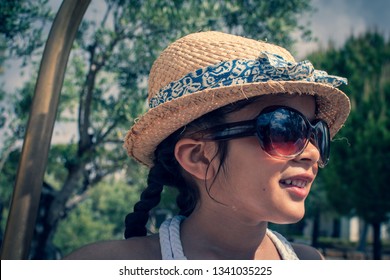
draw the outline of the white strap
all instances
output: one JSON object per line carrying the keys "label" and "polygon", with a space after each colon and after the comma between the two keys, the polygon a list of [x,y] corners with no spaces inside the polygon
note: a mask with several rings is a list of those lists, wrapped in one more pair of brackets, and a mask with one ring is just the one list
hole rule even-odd
{"label": "white strap", "polygon": [[187,259],[184,255],[182,246],[180,238],[180,223],[186,218],[183,216],[176,216],[171,219],[164,221],[159,230],[161,251],[163,260],[185,260]]}
{"label": "white strap", "polygon": [[[174,217],[163,222],[159,229],[161,251],[163,260],[188,260],[184,255],[183,249],[180,237],[180,224],[186,218],[183,216],[174,216]],[[274,231],[267,229],[266,233],[276,247],[283,260],[299,260],[291,245],[282,235]]]}
{"label": "white strap", "polygon": [[267,235],[272,241],[276,247],[278,251],[281,256],[282,260],[297,260],[299,259],[294,251],[294,250],[291,245],[287,240],[287,239],[277,232],[267,229],[266,233]]}

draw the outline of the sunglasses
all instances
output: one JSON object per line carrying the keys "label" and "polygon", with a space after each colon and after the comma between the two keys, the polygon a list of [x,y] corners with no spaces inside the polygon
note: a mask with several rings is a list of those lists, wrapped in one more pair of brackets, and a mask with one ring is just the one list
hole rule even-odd
{"label": "sunglasses", "polygon": [[282,106],[272,106],[264,109],[255,119],[251,120],[224,124],[220,125],[196,132],[191,135],[192,138],[202,140],[219,141],[252,136],[257,136],[261,147],[266,153],[275,158],[282,159],[291,159],[301,154],[310,142],[319,150],[320,155],[320,159],[318,163],[320,167],[325,167],[329,160],[330,148],[330,135],[328,126],[325,121],[318,119],[310,123],[308,119],[301,113],[293,108]]}

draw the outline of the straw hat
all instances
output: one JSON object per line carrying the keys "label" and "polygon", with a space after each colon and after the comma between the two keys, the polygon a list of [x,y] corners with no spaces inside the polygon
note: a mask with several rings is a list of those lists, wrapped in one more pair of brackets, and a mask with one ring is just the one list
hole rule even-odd
{"label": "straw hat", "polygon": [[124,146],[127,150],[128,154],[147,166],[152,166],[156,147],[167,137],[181,127],[211,111],[233,102],[261,95],[277,93],[312,95],[316,97],[317,117],[326,121],[330,129],[331,138],[335,135],[345,121],[350,111],[350,103],[348,97],[335,87],[347,81],[343,78],[329,75],[323,71],[314,70],[310,61],[296,62],[291,54],[284,48],[268,43],[214,31],[208,31],[191,34],[181,38],[165,49],[154,63],[150,73],[148,89],[149,110],[139,118],[126,135]]}

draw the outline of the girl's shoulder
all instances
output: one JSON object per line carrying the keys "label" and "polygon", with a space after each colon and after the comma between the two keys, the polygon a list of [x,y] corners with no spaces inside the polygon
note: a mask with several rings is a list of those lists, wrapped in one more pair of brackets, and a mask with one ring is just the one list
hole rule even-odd
{"label": "girl's shoulder", "polygon": [[297,243],[291,243],[292,246],[296,254],[300,260],[323,260],[325,259],[323,255],[315,248],[308,245]]}
{"label": "girl's shoulder", "polygon": [[144,237],[135,237],[124,240],[101,241],[84,246],[71,253],[64,258],[64,260],[154,260],[161,259],[161,253],[158,234]]}

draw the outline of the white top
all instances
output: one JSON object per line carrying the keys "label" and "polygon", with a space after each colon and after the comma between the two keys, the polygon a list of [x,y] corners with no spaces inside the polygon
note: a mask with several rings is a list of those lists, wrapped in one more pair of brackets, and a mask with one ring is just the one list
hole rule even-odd
{"label": "white top", "polygon": [[[187,260],[186,256],[184,256],[182,245],[180,237],[180,224],[186,218],[183,216],[174,216],[174,217],[163,222],[161,226],[159,231],[161,250],[163,260]],[[266,234],[271,240],[274,244],[283,260],[299,260],[291,245],[283,236],[276,232],[271,230],[267,229]]]}

